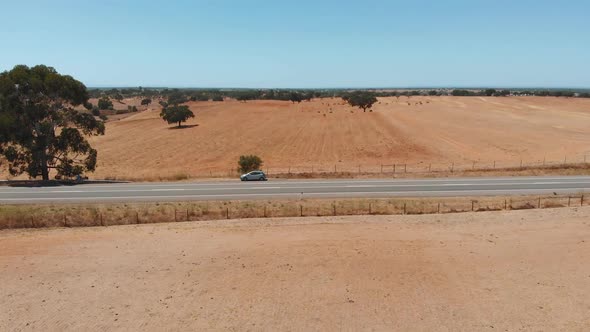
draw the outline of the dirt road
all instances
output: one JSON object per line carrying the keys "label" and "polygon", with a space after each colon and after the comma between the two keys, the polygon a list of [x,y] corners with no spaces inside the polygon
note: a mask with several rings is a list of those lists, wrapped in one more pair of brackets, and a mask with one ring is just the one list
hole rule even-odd
{"label": "dirt road", "polygon": [[385,216],[243,220],[67,229],[0,231],[0,330],[266,330],[427,331],[436,330],[493,331],[550,330],[581,331],[590,326],[590,208],[586,208],[416,216]]}

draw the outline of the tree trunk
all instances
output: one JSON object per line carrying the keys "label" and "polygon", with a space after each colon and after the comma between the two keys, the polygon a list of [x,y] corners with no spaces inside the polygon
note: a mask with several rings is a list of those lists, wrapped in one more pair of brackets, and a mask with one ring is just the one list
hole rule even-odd
{"label": "tree trunk", "polygon": [[181,121],[179,121],[178,124],[178,128],[182,127],[181,126]]}
{"label": "tree trunk", "polygon": [[44,149],[40,152],[41,154],[41,159],[40,157],[41,166],[40,164],[41,168],[42,177],[43,181],[49,181],[49,169],[47,163],[47,156],[45,151]]}

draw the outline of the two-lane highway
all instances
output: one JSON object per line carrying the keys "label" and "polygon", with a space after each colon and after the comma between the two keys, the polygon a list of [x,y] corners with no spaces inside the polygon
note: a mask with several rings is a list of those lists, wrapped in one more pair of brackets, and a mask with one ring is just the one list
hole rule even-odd
{"label": "two-lane highway", "polygon": [[554,176],[546,177],[461,178],[429,179],[333,180],[273,180],[266,182],[246,182],[234,181],[212,182],[86,184],[72,186],[50,187],[0,187],[0,204],[85,202],[89,203],[110,202],[161,201],[222,200],[320,198],[387,197],[417,197],[514,195],[535,194],[572,194],[590,191],[590,176]]}

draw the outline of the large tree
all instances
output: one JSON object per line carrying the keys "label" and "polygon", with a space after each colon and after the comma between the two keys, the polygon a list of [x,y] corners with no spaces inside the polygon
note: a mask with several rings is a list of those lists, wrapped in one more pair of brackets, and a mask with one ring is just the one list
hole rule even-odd
{"label": "large tree", "polygon": [[9,172],[13,175],[19,175],[26,172],[33,178],[40,176],[45,180],[49,180],[49,169],[55,169],[58,175],[69,177],[95,170],[97,159],[97,151],[91,147],[85,136],[94,135],[103,135],[105,130],[104,123],[89,113],[78,111],[75,106],[88,105],[88,93],[85,85],[68,75],[60,75],[54,68],[40,65],[31,68],[19,64],[11,70],[0,74],[0,155],[8,161]]}
{"label": "large tree", "polygon": [[107,96],[103,96],[98,100],[97,105],[99,109],[100,110],[104,110],[113,109],[113,104],[111,100]]}
{"label": "large tree", "polygon": [[303,96],[299,93],[295,91],[292,91],[289,96],[289,100],[293,103],[298,102],[296,103],[300,103],[303,99]]}
{"label": "large tree", "polygon": [[190,110],[188,106],[184,105],[174,105],[168,106],[163,108],[160,114],[163,120],[167,121],[170,124],[174,123],[178,123],[178,127],[181,128],[181,123],[186,121],[190,118],[194,118],[195,117],[194,113]]}
{"label": "large tree", "polygon": [[372,107],[372,105],[378,101],[376,97],[373,93],[364,91],[358,91],[346,95],[341,98],[346,101],[350,106],[362,108],[365,113],[366,109]]}

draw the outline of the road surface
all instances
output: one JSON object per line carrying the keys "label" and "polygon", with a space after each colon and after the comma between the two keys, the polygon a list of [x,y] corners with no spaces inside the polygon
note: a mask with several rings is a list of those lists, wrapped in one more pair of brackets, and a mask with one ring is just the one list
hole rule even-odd
{"label": "road surface", "polygon": [[45,203],[68,203],[78,202],[94,203],[117,202],[158,201],[225,200],[271,199],[316,198],[391,197],[427,197],[460,196],[522,195],[527,194],[572,194],[590,191],[590,176],[553,176],[547,177],[462,178],[397,180],[393,179],[371,180],[273,180],[266,182],[245,182],[235,181],[211,182],[143,183],[90,184],[55,187],[0,187],[0,204]]}

